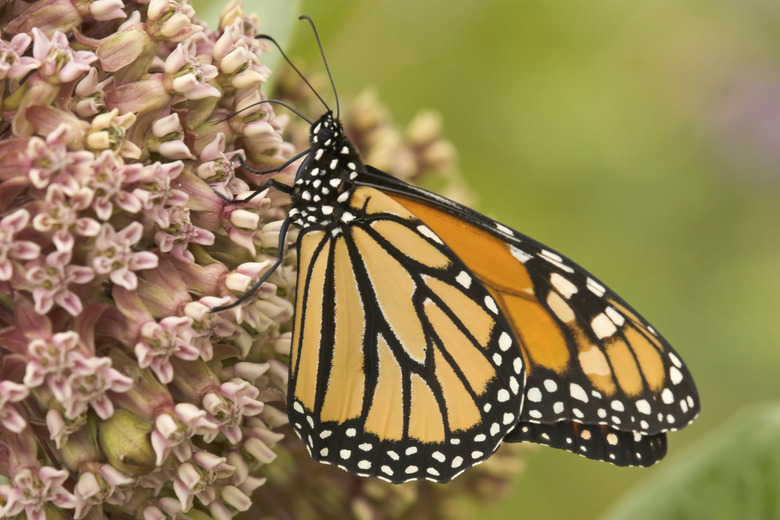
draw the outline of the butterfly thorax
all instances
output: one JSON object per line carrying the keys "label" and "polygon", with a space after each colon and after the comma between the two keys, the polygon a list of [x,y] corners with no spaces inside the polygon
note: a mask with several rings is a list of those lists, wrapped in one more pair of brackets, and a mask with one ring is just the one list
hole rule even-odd
{"label": "butterfly thorax", "polygon": [[292,196],[292,208],[290,212],[291,222],[304,230],[311,228],[323,229],[338,228],[341,222],[348,222],[356,217],[349,211],[348,200],[354,188],[354,181],[364,166],[354,145],[344,133],[341,122],[328,112],[312,125],[310,135],[311,150],[298,170]]}

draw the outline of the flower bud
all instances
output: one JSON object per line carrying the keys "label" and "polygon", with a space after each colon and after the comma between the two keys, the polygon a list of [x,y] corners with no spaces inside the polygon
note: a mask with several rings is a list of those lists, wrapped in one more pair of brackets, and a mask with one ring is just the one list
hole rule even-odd
{"label": "flower bud", "polygon": [[151,424],[136,415],[124,410],[117,410],[114,415],[100,425],[99,441],[110,464],[120,471],[132,476],[141,476],[153,470],[155,466],[155,454],[150,442]]}

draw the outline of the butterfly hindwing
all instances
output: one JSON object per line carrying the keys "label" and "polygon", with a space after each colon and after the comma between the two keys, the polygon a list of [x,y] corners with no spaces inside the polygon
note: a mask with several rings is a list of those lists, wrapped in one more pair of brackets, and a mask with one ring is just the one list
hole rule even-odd
{"label": "butterfly hindwing", "polygon": [[592,424],[584,424],[574,421],[561,421],[553,423],[521,423],[505,437],[504,442],[532,442],[573,452],[589,458],[609,462],[619,466],[650,466],[664,457],[667,450],[666,434],[643,435],[637,432],[620,431],[606,425]]}
{"label": "butterfly hindwing", "polygon": [[292,424],[316,460],[340,466],[356,474],[377,476],[397,483],[421,477],[444,482],[489,456],[518,421],[523,399],[524,369],[520,350],[493,298],[457,256],[423,222],[379,190],[359,186],[349,198],[349,219],[335,230],[312,229],[299,234],[299,276],[288,400]]}

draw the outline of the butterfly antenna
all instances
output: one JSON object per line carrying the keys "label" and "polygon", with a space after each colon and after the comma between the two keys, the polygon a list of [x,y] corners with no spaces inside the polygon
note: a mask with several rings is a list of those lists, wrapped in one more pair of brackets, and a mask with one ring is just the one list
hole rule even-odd
{"label": "butterfly antenna", "polygon": [[319,100],[325,107],[329,111],[331,110],[327,104],[310,83],[306,78],[292,62],[287,56],[284,52],[281,47],[275,39],[268,35],[263,34],[255,36],[258,39],[262,39],[267,40],[273,43],[284,59],[288,64],[299,76],[310,89]]}
{"label": "butterfly antenna", "polygon": [[274,99],[270,99],[268,100],[263,100],[252,104],[235,112],[220,120],[214,122],[213,124],[217,124],[226,121],[235,116],[245,111],[261,104],[276,104],[282,106],[286,108],[308,123],[310,126],[314,123],[299,111],[282,101]]}
{"label": "butterfly antenna", "polygon": [[325,67],[331,84],[335,99],[336,107],[336,119],[338,119],[340,115],[340,110],[338,96],[333,78],[330,71],[316,27],[314,23],[311,18],[307,15],[302,15],[297,19],[302,20],[304,19],[308,21],[311,26],[315,36],[315,38],[319,48],[323,62]]}

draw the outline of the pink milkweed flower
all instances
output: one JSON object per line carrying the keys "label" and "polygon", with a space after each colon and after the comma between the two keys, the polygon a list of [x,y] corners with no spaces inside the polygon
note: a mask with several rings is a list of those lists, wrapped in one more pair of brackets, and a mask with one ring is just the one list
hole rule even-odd
{"label": "pink milkweed flower", "polygon": [[34,38],[33,49],[33,57],[40,62],[39,72],[42,76],[50,81],[53,79],[63,83],[74,81],[89,70],[89,65],[98,59],[92,51],[77,51],[72,49],[66,35],[59,31],[55,31],[51,39],[47,38],[45,34],[35,26],[32,30]]}
{"label": "pink milkweed flower", "polygon": [[25,229],[30,219],[29,212],[25,209],[20,209],[4,217],[0,221],[0,281],[7,281],[11,279],[13,272],[13,264],[11,260],[31,260],[37,258],[40,253],[40,246],[34,242],[23,240],[17,240],[13,237],[21,231]]}
{"label": "pink milkweed flower", "polygon": [[73,234],[89,237],[97,235],[100,229],[100,224],[95,220],[82,214],[82,210],[91,205],[93,195],[92,191],[86,188],[79,188],[71,197],[67,197],[62,187],[57,184],[52,184],[47,189],[45,201],[41,206],[40,212],[34,217],[32,223],[35,230],[42,232],[52,232],[52,242],[59,251],[69,251],[73,248],[74,240]]}
{"label": "pink milkweed flower", "polygon": [[158,264],[158,258],[154,253],[146,251],[133,251],[133,246],[141,240],[143,232],[143,226],[138,222],[133,222],[125,228],[117,233],[108,222],[102,225],[95,241],[96,256],[92,259],[92,266],[97,274],[109,274],[110,281],[131,291],[137,289],[138,281],[134,271],[156,268]]}
{"label": "pink milkweed flower", "polygon": [[40,61],[33,57],[23,56],[33,39],[27,33],[20,33],[13,36],[9,43],[0,38],[0,80],[7,78],[12,79],[18,79],[40,66]]}
{"label": "pink milkweed flower", "polygon": [[140,368],[150,367],[161,382],[168,383],[173,380],[173,367],[170,362],[171,356],[186,360],[194,360],[199,358],[200,354],[191,342],[195,332],[192,328],[192,319],[184,316],[171,316],[163,319],[159,322],[148,322],[141,327],[141,337],[134,349]]}
{"label": "pink milkweed flower", "polygon": [[203,399],[203,406],[217,423],[220,430],[232,444],[238,443],[243,436],[239,425],[244,416],[253,416],[262,412],[264,406],[263,402],[256,399],[259,394],[259,390],[248,382],[237,377],[219,386],[219,393],[211,392],[205,395]]}
{"label": "pink milkweed flower", "polygon": [[0,425],[11,432],[18,433],[22,432],[27,426],[27,422],[15,408],[13,404],[21,401],[27,398],[29,391],[26,386],[10,381],[0,381]]}
{"label": "pink milkweed flower", "polygon": [[33,260],[26,274],[26,278],[33,286],[32,292],[35,303],[35,311],[42,315],[48,313],[55,303],[74,316],[79,315],[83,309],[80,297],[70,289],[70,284],[84,284],[92,280],[95,275],[92,268],[84,266],[70,265],[72,254],[70,250],[52,252],[43,260]]}
{"label": "pink milkweed flower", "polygon": [[176,48],[165,61],[164,70],[167,76],[172,78],[171,88],[174,92],[190,100],[199,100],[210,97],[220,97],[221,93],[217,88],[207,83],[217,77],[218,71],[216,67],[208,63],[202,63],[198,58],[196,44],[192,39],[185,42],[178,44]]}
{"label": "pink milkweed flower", "polygon": [[35,471],[30,468],[21,469],[13,478],[13,486],[8,494],[4,512],[7,517],[12,517],[24,512],[28,520],[46,520],[45,507],[49,504],[63,508],[72,508],[75,504],[75,497],[63,486],[69,475],[67,470],[59,470],[49,466],[44,466]]}
{"label": "pink milkweed flower", "polygon": [[112,358],[98,356],[86,357],[76,352],[73,356],[74,362],[66,381],[66,393],[60,397],[65,410],[66,417],[73,418],[85,412],[90,406],[99,417],[104,420],[112,416],[114,412],[114,404],[107,394],[109,392],[127,392],[132,386],[134,381],[112,367]]}
{"label": "pink milkweed flower", "polygon": [[79,352],[86,354],[85,349],[81,346],[79,334],[74,331],[66,331],[64,332],[56,333],[49,338],[36,338],[31,340],[28,346],[27,362],[24,383],[28,388],[34,388],[48,382],[51,387],[60,387],[64,385],[66,376],[75,362],[72,354]]}

